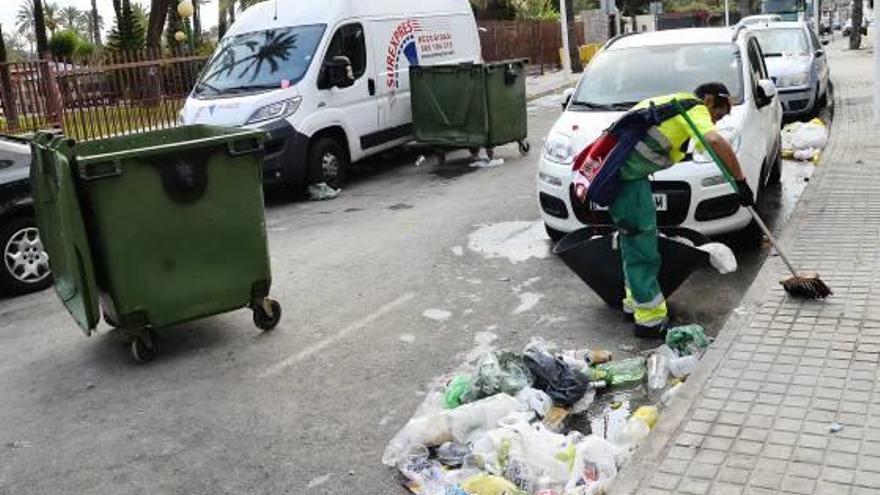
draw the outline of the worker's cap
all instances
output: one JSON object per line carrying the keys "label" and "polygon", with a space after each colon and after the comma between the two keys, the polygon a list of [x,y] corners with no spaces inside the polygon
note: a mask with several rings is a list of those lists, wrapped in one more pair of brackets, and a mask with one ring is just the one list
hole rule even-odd
{"label": "worker's cap", "polygon": [[731,95],[726,85],[720,82],[711,82],[702,84],[695,89],[694,93],[698,98],[703,99],[707,95],[711,95],[716,98],[720,98],[730,101]]}

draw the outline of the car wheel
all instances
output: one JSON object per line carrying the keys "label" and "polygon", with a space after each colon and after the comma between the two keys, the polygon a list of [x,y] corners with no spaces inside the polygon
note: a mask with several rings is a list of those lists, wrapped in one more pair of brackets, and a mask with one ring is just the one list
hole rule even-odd
{"label": "car wheel", "polygon": [[16,295],[37,291],[48,287],[51,283],[48,255],[44,250],[37,229],[36,222],[32,216],[18,216],[0,226],[0,249],[2,249],[2,263],[0,263],[0,290]]}
{"label": "car wheel", "polygon": [[559,242],[563,238],[567,235],[566,233],[555,229],[545,224],[545,229],[548,236],[555,243]]}
{"label": "car wheel", "polygon": [[346,180],[349,163],[348,155],[345,149],[336,139],[326,137],[319,139],[312,144],[310,148],[310,170],[321,170],[323,175],[324,182],[334,189],[340,189]]}

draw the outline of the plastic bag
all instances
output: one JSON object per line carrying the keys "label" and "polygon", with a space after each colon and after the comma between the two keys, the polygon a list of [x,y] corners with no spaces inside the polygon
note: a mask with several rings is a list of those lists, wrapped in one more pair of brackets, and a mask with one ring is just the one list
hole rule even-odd
{"label": "plastic bag", "polygon": [[453,409],[463,404],[463,397],[466,395],[470,388],[472,383],[472,377],[468,375],[457,375],[447,385],[444,397],[444,408],[449,409]]}
{"label": "plastic bag", "polygon": [[534,339],[526,348],[523,353],[523,360],[535,377],[535,387],[545,391],[553,400],[555,404],[566,407],[574,405],[586,392],[589,388],[589,379],[575,368],[567,364],[563,358],[555,355],[551,352],[544,342]]}
{"label": "plastic bag", "polygon": [[710,344],[705,335],[704,329],[698,325],[688,325],[673,328],[668,331],[665,340],[666,345],[679,353],[680,355],[685,356],[696,353],[698,354]]}
{"label": "plastic bag", "polygon": [[459,467],[463,465],[465,458],[471,454],[471,450],[468,445],[451,442],[447,442],[436,449],[436,457],[439,462],[444,465],[454,467]]}
{"label": "plastic bag", "polygon": [[516,398],[525,404],[541,418],[545,417],[553,406],[553,400],[548,394],[540,390],[529,387],[522,389],[516,396]]}
{"label": "plastic bag", "polygon": [[512,413],[524,411],[528,408],[516,399],[506,394],[500,394],[449,410],[442,410],[443,394],[437,394],[436,398],[425,399],[428,406],[423,405],[406,425],[390,441],[383,456],[383,463],[389,466],[397,466],[404,458],[407,452],[416,446],[438,446],[451,441],[466,443],[479,433],[494,428],[500,419]]}
{"label": "plastic bag", "polygon": [[565,488],[565,493],[573,495],[592,495],[597,493],[607,485],[618,473],[616,461],[617,447],[606,440],[595,435],[589,435],[577,445],[573,473]]}
{"label": "plastic bag", "polygon": [[735,272],[738,267],[736,258],[732,250],[724,244],[720,243],[706,243],[696,248],[708,253],[710,257],[710,264],[721,274],[727,274]]}
{"label": "plastic bag", "polygon": [[793,133],[791,137],[791,144],[795,150],[803,150],[811,148],[818,150],[824,149],[828,141],[828,131],[824,124],[819,119],[815,119],[798,127]]}
{"label": "plastic bag", "polygon": [[338,197],[341,192],[341,189],[334,189],[322,181],[321,183],[312,184],[307,187],[308,196],[311,201],[321,201],[334,199]]}
{"label": "plastic bag", "polygon": [[531,385],[533,380],[530,372],[520,356],[510,352],[490,352],[483,355],[480,359],[477,366],[477,372],[471,384],[470,389],[462,398],[463,403],[471,402],[478,399],[500,393],[515,395],[522,389]]}
{"label": "plastic bag", "polygon": [[529,495],[519,489],[511,482],[499,476],[487,474],[480,474],[466,480],[461,486],[469,495]]}

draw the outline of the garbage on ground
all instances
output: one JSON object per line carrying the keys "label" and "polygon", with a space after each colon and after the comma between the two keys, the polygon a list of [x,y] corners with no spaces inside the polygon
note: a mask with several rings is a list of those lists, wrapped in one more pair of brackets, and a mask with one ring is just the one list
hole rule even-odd
{"label": "garbage on ground", "polygon": [[721,274],[727,274],[735,272],[738,267],[737,261],[733,252],[727,245],[720,243],[707,243],[696,247],[696,248],[709,254],[710,264]]}
{"label": "garbage on ground", "polygon": [[335,189],[323,182],[320,183],[312,184],[307,187],[308,196],[311,201],[321,201],[334,199],[338,197],[341,192],[341,189]]}
{"label": "garbage on ground", "polygon": [[816,118],[808,122],[793,122],[783,127],[781,133],[783,157],[788,158],[794,158],[801,161],[816,160],[822,150],[827,145],[828,139],[828,129],[820,119]]}
{"label": "garbage on ground", "polygon": [[830,425],[829,430],[832,433],[837,433],[841,431],[844,427],[843,423],[835,422]]}
{"label": "garbage on ground", "polygon": [[682,355],[687,355],[696,354],[700,356],[704,350],[709,344],[702,327],[698,325],[687,325],[670,329],[667,333],[665,339],[665,344]]}
{"label": "garbage on ground", "polygon": [[533,339],[521,353],[487,350],[433,386],[414,415],[390,441],[381,460],[400,471],[405,487],[419,495],[588,495],[600,494],[658,422],[661,408],[670,403],[683,387],[682,379],[691,373],[708,341],[699,326],[681,327],[668,342],[644,356],[613,360],[609,352],[586,349],[562,351],[544,340]]}

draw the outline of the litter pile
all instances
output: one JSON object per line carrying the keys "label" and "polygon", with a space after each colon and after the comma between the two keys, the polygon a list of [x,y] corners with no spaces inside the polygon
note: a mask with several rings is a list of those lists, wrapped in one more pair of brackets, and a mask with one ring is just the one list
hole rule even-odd
{"label": "litter pile", "polygon": [[671,329],[663,346],[639,356],[614,361],[612,353],[601,350],[562,351],[535,337],[522,352],[488,351],[433,389],[410,420],[388,444],[382,462],[400,470],[405,486],[415,495],[589,495],[597,493],[611,481],[656,424],[662,407],[671,401],[709,344],[701,327],[693,325]]}
{"label": "litter pile", "polygon": [[793,122],[788,124],[782,129],[781,134],[783,157],[800,161],[818,161],[821,150],[827,145],[828,139],[828,130],[824,123],[818,118],[815,118],[808,122]]}

